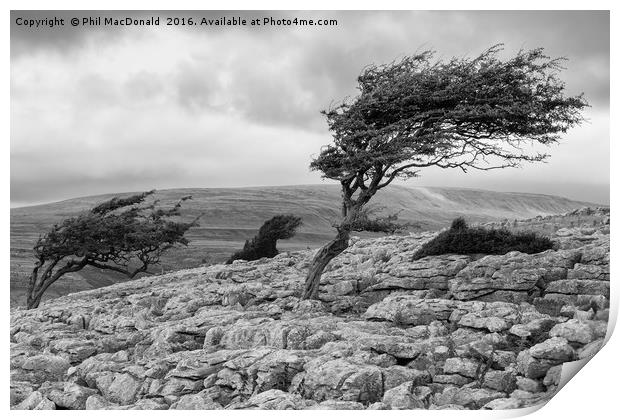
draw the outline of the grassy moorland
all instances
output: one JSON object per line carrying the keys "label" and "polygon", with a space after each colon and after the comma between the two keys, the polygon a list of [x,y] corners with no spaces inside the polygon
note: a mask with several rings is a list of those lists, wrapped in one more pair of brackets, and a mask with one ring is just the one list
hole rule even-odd
{"label": "grassy moorland", "polygon": [[[170,204],[186,195],[192,195],[193,199],[183,204],[184,218],[189,219],[201,214],[200,226],[190,230],[187,236],[191,241],[189,246],[173,250],[163,259],[162,266],[153,268],[155,273],[193,267],[206,263],[223,262],[236,250],[241,248],[245,240],[252,237],[263,222],[277,214],[291,213],[303,218],[303,224],[295,238],[278,243],[281,251],[319,247],[333,236],[332,223],[338,219],[340,192],[337,185],[308,185],[275,187],[199,189],[174,189],[157,191],[156,196],[162,205]],[[526,218],[563,213],[589,204],[555,196],[521,193],[503,193],[490,191],[452,188],[392,186],[379,192],[375,201],[389,212],[399,212],[400,221],[413,223],[411,230],[436,230],[447,226],[454,217],[462,216],[472,223]],[[11,209],[11,306],[23,304],[26,282],[33,263],[32,247],[39,235],[47,231],[53,224],[114,196],[124,194],[109,194],[67,200],[49,204]],[[60,280],[47,291],[46,298],[52,298],[73,292],[105,286],[125,279],[113,273],[92,269],[85,269]]]}

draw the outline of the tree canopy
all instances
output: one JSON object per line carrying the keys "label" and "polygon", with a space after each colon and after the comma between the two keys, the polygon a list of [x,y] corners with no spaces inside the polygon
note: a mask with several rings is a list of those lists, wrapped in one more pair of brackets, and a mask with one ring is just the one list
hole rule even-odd
{"label": "tree canopy", "polygon": [[276,247],[278,239],[291,239],[296,233],[297,228],[302,224],[302,218],[292,215],[277,215],[265,222],[261,227],[257,235],[251,240],[246,240],[243,250],[237,252],[232,255],[226,263],[229,264],[236,260],[241,259],[251,261],[266,257],[271,258],[279,254]]}
{"label": "tree canopy", "polygon": [[453,58],[447,61],[433,61],[434,52],[426,51],[389,64],[368,66],[358,78],[359,95],[323,112],[334,138],[334,143],[324,147],[320,154],[311,164],[311,169],[321,171],[324,177],[340,181],[346,195],[361,193],[362,202],[369,198],[366,191],[383,188],[399,177],[406,178],[416,176],[422,168],[434,166],[443,168],[478,169],[484,170],[519,166],[523,162],[543,161],[548,155],[527,150],[526,146],[554,144],[571,127],[583,121],[580,112],[587,104],[582,95],[565,96],[565,83],[558,78],[564,59],[547,57],[541,48],[520,52],[512,58],[502,61],[499,57],[502,47],[498,44],[474,58]]}
{"label": "tree canopy", "polygon": [[181,222],[170,219],[180,215],[181,203],[191,197],[184,197],[170,208],[157,208],[157,200],[147,205],[143,202],[155,192],[151,191],[124,198],[116,197],[74,217],[68,218],[52,227],[50,231],[40,237],[33,248],[36,261],[29,283],[27,302],[29,308],[37,307],[45,290],[62,276],[69,273],[79,271],[88,266],[118,272],[132,278],[158,263],[164,252],[177,244],[187,245],[188,241],[184,236],[188,229],[197,225],[197,219],[190,222]]}

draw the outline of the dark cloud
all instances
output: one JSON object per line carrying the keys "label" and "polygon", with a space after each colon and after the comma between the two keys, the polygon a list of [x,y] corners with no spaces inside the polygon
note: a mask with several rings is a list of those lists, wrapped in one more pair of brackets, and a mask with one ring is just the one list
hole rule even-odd
{"label": "dark cloud", "polygon": [[[355,77],[370,63],[386,63],[423,49],[436,49],[438,60],[457,55],[477,55],[495,43],[505,43],[505,57],[522,49],[544,46],[552,57],[568,57],[563,77],[571,94],[584,93],[592,105],[605,108],[609,106],[609,36],[609,14],[602,13],[589,16],[574,12],[560,13],[556,12],[466,13],[447,12],[411,13],[341,13],[335,15],[343,26],[360,28],[359,30],[335,37],[330,33],[319,33],[310,41],[291,30],[285,31],[259,47],[236,56],[228,68],[212,67],[214,59],[208,58],[201,63],[195,61],[192,73],[186,68],[177,75],[181,102],[213,108],[213,101],[209,99],[216,90],[229,89],[229,85],[222,86],[216,81],[217,69],[226,71],[233,89],[226,105],[251,119],[269,124],[283,123],[319,129],[323,123],[317,112],[331,103],[355,94]],[[593,32],[588,36],[575,36],[575,27],[591,27]],[[224,49],[234,49],[236,39],[219,39]]]}
{"label": "dark cloud", "polygon": [[[196,19],[239,18],[245,19],[284,16],[286,12],[274,11],[265,12],[257,11],[108,11],[59,11],[43,10],[39,11],[25,10],[12,10],[10,32],[11,56],[16,57],[23,54],[32,54],[42,50],[60,53],[65,53],[88,46],[92,42],[99,42],[110,43],[129,36],[163,30],[173,31],[177,29],[192,29],[175,26],[166,26],[166,17],[175,18],[191,17]],[[83,25],[81,20],[91,18],[95,19],[99,17],[103,20],[107,18],[143,18],[152,16],[159,17],[161,22],[159,27],[135,26],[117,27],[90,25]],[[204,30],[202,34],[210,37],[219,35],[231,29],[243,32],[252,30],[248,28],[238,27],[234,28],[213,25]],[[267,27],[259,32],[252,31],[251,36],[270,36],[278,31],[278,27]],[[42,23],[40,27],[29,27],[23,24],[23,20],[38,20]],[[48,26],[45,21],[54,21],[54,18],[65,21],[63,25]],[[72,26],[69,21],[73,18],[79,18],[79,26]],[[299,15],[304,12],[294,12]]]}
{"label": "dark cloud", "polygon": [[[545,47],[551,56],[563,56],[569,59],[567,77],[569,87],[576,91],[584,90],[593,102],[606,106],[609,101],[609,11],[459,11],[341,12],[329,11],[317,12],[189,11],[179,12],[103,11],[11,11],[11,54],[31,54],[41,50],[48,51],[69,52],[96,43],[112,43],[129,36],[146,35],[155,30],[174,31],[170,28],[130,27],[126,28],[67,26],[38,30],[16,25],[15,20],[19,17],[31,19],[62,18],[66,21],[73,17],[134,17],[159,16],[163,18],[173,16],[214,19],[220,17],[239,17],[249,20],[253,18],[274,17],[337,18],[339,27],[326,29],[281,27],[249,28],[215,26],[204,29],[180,27],[195,36],[198,41],[212,40],[215,35],[219,44],[218,53],[225,55],[235,51],[243,38],[265,42],[265,52],[260,56],[248,58],[247,62],[238,60],[247,67],[236,69],[242,78],[246,72],[256,75],[262,62],[270,62],[276,57],[296,52],[299,64],[292,69],[298,74],[286,74],[288,78],[315,81],[320,74],[321,85],[312,85],[312,89],[324,91],[325,86],[340,94],[366,64],[390,61],[422,49],[437,49],[440,57],[448,58],[454,55],[474,55],[496,43],[505,43],[507,53],[523,48]],[[195,85],[200,90],[206,82],[199,80],[200,75],[183,81],[180,89],[185,96]],[[239,37],[224,37],[233,33]]]}
{"label": "dark cloud", "polygon": [[[89,27],[83,26],[73,27],[69,25],[69,19],[76,17],[80,19],[95,15],[104,17],[116,16],[115,12],[63,11],[48,11],[12,10],[10,32],[11,54],[12,59],[21,55],[31,55],[41,51],[52,51],[58,53],[67,53],[85,46],[90,39],[98,38],[104,34],[106,42],[112,42],[121,38],[126,35],[119,31],[110,31],[102,27]],[[54,18],[64,21],[64,25],[57,25],[50,27],[44,24],[38,28],[19,24],[17,19],[26,20],[54,21]],[[137,16],[139,12],[128,12],[129,15]]]}

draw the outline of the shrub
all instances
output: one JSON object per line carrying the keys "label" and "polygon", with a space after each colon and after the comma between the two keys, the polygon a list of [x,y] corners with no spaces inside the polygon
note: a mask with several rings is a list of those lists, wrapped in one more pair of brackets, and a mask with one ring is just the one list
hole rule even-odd
{"label": "shrub", "polygon": [[464,218],[463,217],[459,217],[455,219],[454,219],[451,225],[450,229],[454,231],[458,231],[466,229],[468,227]]}
{"label": "shrub", "polygon": [[271,258],[277,255],[278,251],[276,247],[278,239],[291,239],[295,234],[297,229],[302,223],[302,218],[292,215],[278,215],[267,221],[261,227],[257,235],[252,239],[246,241],[243,249],[235,253],[225,263],[230,264],[234,261],[239,259],[251,261],[266,257]]}
{"label": "shrub", "polygon": [[384,210],[384,207],[376,207],[372,208],[364,208],[360,210],[358,215],[353,221],[350,227],[352,231],[361,232],[370,232],[392,234],[404,232],[409,228],[415,226],[411,223],[401,223],[397,222],[398,218],[398,213],[382,215],[377,214]]}
{"label": "shrub", "polygon": [[504,228],[496,229],[487,229],[480,227],[469,227],[463,218],[458,218],[453,221],[450,229],[439,234],[430,241],[423,245],[421,249],[416,252],[413,258],[415,260],[431,255],[454,254],[475,254],[502,255],[512,251],[516,251],[531,254],[554,248],[554,244],[549,238],[530,232],[513,233]]}

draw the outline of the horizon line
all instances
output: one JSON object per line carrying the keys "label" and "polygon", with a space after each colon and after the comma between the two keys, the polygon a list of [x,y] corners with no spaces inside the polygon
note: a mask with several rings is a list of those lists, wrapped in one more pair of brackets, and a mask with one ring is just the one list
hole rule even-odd
{"label": "horizon line", "polygon": [[[563,198],[568,200],[601,206],[609,207],[611,204],[600,203],[571,198],[561,195],[523,191],[502,191],[485,188],[471,187],[461,187],[430,185],[419,185],[411,186],[400,184],[393,184],[390,186],[395,186],[408,189],[429,188],[467,190],[492,192],[504,194],[525,194]],[[168,188],[154,189],[156,192],[160,191],[183,190],[235,190],[249,189],[272,188],[302,187],[325,186],[338,186],[338,182],[328,182],[317,184],[295,184],[273,185],[240,186],[224,187],[172,187]],[[141,190],[134,190],[132,191],[108,192],[90,195],[76,196],[41,202],[34,201],[27,204],[23,204],[19,201],[10,201],[10,209],[15,209],[33,207],[55,204],[78,199],[103,196],[130,194],[141,192]],[[610,189],[610,184],[595,184],[603,187],[607,185]]]}

